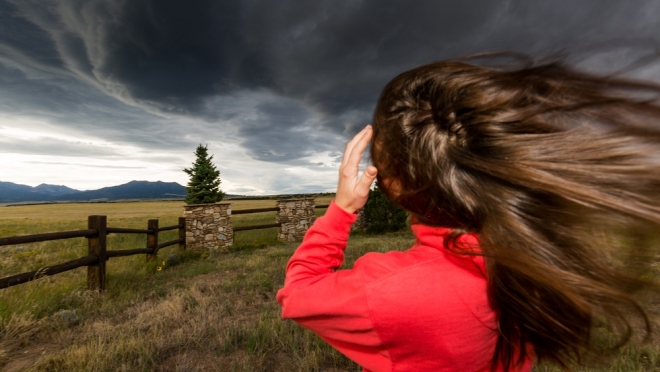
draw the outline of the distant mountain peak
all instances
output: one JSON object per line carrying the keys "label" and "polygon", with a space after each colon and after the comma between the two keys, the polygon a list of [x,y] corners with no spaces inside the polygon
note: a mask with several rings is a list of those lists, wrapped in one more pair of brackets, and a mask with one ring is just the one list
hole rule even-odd
{"label": "distant mountain peak", "polygon": [[183,199],[186,195],[186,191],[185,187],[175,182],[149,181],[140,181],[134,180],[127,183],[120,185],[102,188],[97,190],[83,191],[75,190],[63,185],[54,185],[43,183],[35,187],[7,182],[0,182],[0,203],[22,202],[33,201],[79,201],[102,200],[147,199],[167,199],[178,198]]}

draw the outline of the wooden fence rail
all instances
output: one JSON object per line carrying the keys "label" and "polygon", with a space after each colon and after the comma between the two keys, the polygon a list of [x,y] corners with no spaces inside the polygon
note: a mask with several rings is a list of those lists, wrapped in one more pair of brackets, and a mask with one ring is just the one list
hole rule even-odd
{"label": "wooden fence rail", "polygon": [[[83,237],[87,238],[88,246],[88,255],[74,260],[42,268],[38,270],[19,274],[0,279],[0,289],[28,282],[43,277],[57,274],[85,266],[88,268],[87,279],[88,288],[103,291],[106,284],[106,261],[112,257],[120,257],[138,254],[146,254],[147,260],[151,260],[155,258],[159,249],[173,245],[179,244],[179,250],[185,250],[185,218],[180,217],[177,225],[158,228],[158,220],[148,220],[148,229],[136,229],[112,227],[107,227],[107,216],[88,216],[88,229],[80,230],[0,238],[0,247],[10,245]],[[107,250],[107,234],[147,234],[147,248]],[[158,233],[164,231],[174,230],[179,229],[178,238],[158,244]]]}
{"label": "wooden fence rail", "polygon": [[265,212],[274,211],[279,211],[279,207],[270,207],[272,208],[267,208],[249,209],[232,211],[232,214],[235,215]]}
{"label": "wooden fence rail", "polygon": [[0,238],[0,246],[21,244],[28,243],[36,242],[57,240],[74,238],[81,237],[88,237],[97,234],[97,231],[94,229],[89,229],[87,230],[83,230],[60,232],[40,234],[31,235]]}
{"label": "wooden fence rail", "polygon": [[275,223],[273,224],[256,225],[237,227],[233,227],[234,232],[238,231],[242,231],[253,230],[271,228],[275,227],[279,227],[280,225],[279,223]]}
{"label": "wooden fence rail", "polygon": [[[247,226],[233,227],[233,232],[243,231],[272,228],[274,227],[278,227],[281,225],[278,223],[272,223],[274,224],[255,225]],[[274,211],[279,211],[279,207],[275,207],[271,208],[247,209],[243,210],[232,211],[232,215],[236,215],[254,213],[258,213]],[[329,205],[316,205],[315,208],[318,209],[323,209],[329,207]]]}
{"label": "wooden fence rail", "polygon": [[[138,229],[115,227],[107,227],[107,216],[88,216],[88,229],[71,231],[8,237],[0,238],[0,247],[11,245],[85,237],[88,243],[88,255],[71,261],[41,268],[39,270],[18,274],[0,279],[0,289],[25,283],[46,276],[54,275],[85,266],[88,268],[87,283],[89,289],[104,291],[106,284],[106,261],[112,257],[121,257],[139,254],[145,254],[148,261],[156,258],[159,249],[178,244],[180,250],[186,250],[185,235],[185,217],[180,217],[177,225],[159,227],[157,219],[149,219],[147,229]],[[147,248],[142,248],[115,250],[107,250],[107,234],[147,234]],[[280,227],[279,223],[237,227],[233,228],[233,232]],[[178,230],[178,239],[160,243],[158,237],[159,232]],[[233,215],[279,211],[278,207],[232,211]],[[318,209],[326,208],[330,205],[316,205]]]}
{"label": "wooden fence rail", "polygon": [[46,276],[53,275],[78,268],[84,266],[94,265],[98,263],[98,256],[89,255],[75,260],[52,266],[48,266],[35,271],[20,274],[0,279],[0,288],[4,288],[28,282],[41,277]]}

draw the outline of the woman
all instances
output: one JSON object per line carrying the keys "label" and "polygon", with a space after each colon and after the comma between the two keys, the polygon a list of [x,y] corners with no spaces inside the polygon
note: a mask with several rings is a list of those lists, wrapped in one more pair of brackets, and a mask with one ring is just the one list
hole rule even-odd
{"label": "woman", "polygon": [[[660,110],[657,85],[609,77],[598,77],[573,70],[557,62],[511,68],[481,66],[455,60],[421,66],[397,76],[385,88],[377,104],[373,123],[348,143],[342,162],[336,198],[323,218],[319,218],[289,262],[285,284],[277,295],[284,315],[310,329],[368,371],[530,371],[534,360],[547,360],[566,367],[591,350],[591,331],[596,322],[608,328],[621,346],[631,338],[635,316],[650,333],[650,323],[642,307],[626,293],[649,284],[617,271],[609,254],[616,246],[611,239],[597,239],[598,232],[613,228],[660,224]],[[376,176],[387,197],[411,213],[416,242],[407,252],[370,253],[357,260],[352,270],[339,270],[354,214],[365,204],[369,187]],[[373,163],[358,179],[358,163],[370,140]]]}

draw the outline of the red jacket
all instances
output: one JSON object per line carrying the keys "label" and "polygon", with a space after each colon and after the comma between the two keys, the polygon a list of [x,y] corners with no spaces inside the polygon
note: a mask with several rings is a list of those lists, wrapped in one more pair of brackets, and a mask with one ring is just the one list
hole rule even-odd
{"label": "red jacket", "polygon": [[[283,309],[282,317],[290,319],[313,331],[342,353],[363,367],[365,371],[489,371],[497,336],[497,319],[489,304],[486,291],[487,286],[483,258],[452,254],[443,247],[443,240],[451,230],[413,223],[412,229],[417,239],[413,246],[405,252],[369,253],[358,259],[351,270],[336,270],[342,265],[350,227],[357,217],[336,206],[333,201],[324,216],[319,218],[309,230],[302,243],[288,263],[284,287],[276,295]],[[515,371],[530,371],[533,364],[531,359]],[[463,242],[477,244],[477,239],[473,236],[465,236]]]}

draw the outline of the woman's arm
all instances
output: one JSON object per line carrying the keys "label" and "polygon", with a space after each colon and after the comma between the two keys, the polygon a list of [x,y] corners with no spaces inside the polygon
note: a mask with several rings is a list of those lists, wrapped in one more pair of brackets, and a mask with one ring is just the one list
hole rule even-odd
{"label": "woman's arm", "polygon": [[364,206],[368,197],[369,191],[377,172],[375,167],[371,166],[366,169],[363,176],[359,178],[359,163],[372,135],[372,129],[369,124],[351,140],[347,143],[343,156],[339,172],[339,179],[335,199],[329,207],[325,215],[317,220],[307,233],[301,245],[297,250],[287,266],[285,288],[302,280],[319,280],[325,276],[334,272],[343,262],[343,251],[346,245],[350,231],[350,226],[357,218],[355,212]]}
{"label": "woman's arm", "polygon": [[370,316],[363,281],[359,273],[353,270],[344,270],[336,271],[342,264],[351,224],[356,220],[357,215],[352,213],[363,206],[368,195],[369,188],[375,177],[375,168],[366,170],[362,178],[358,178],[358,165],[362,154],[371,136],[371,128],[367,127],[354,138],[346,147],[340,170],[340,177],[336,199],[329,207],[324,216],[320,217],[308,231],[302,243],[288,262],[284,287],[277,293],[277,299],[283,309],[282,318],[292,319],[303,326],[313,331],[338,350],[366,368],[374,370],[386,364],[389,358],[376,333]]}
{"label": "woman's arm", "polygon": [[366,298],[364,284],[359,272],[352,270],[343,270],[335,271],[343,262],[345,249],[351,225],[356,220],[356,215],[347,213],[332,202],[325,215],[317,220],[307,233],[302,243],[288,263],[284,287],[277,294],[277,299],[282,307],[282,318],[291,319],[314,332],[335,348],[351,359],[369,370],[376,371],[389,364],[389,357],[374,329]]}

